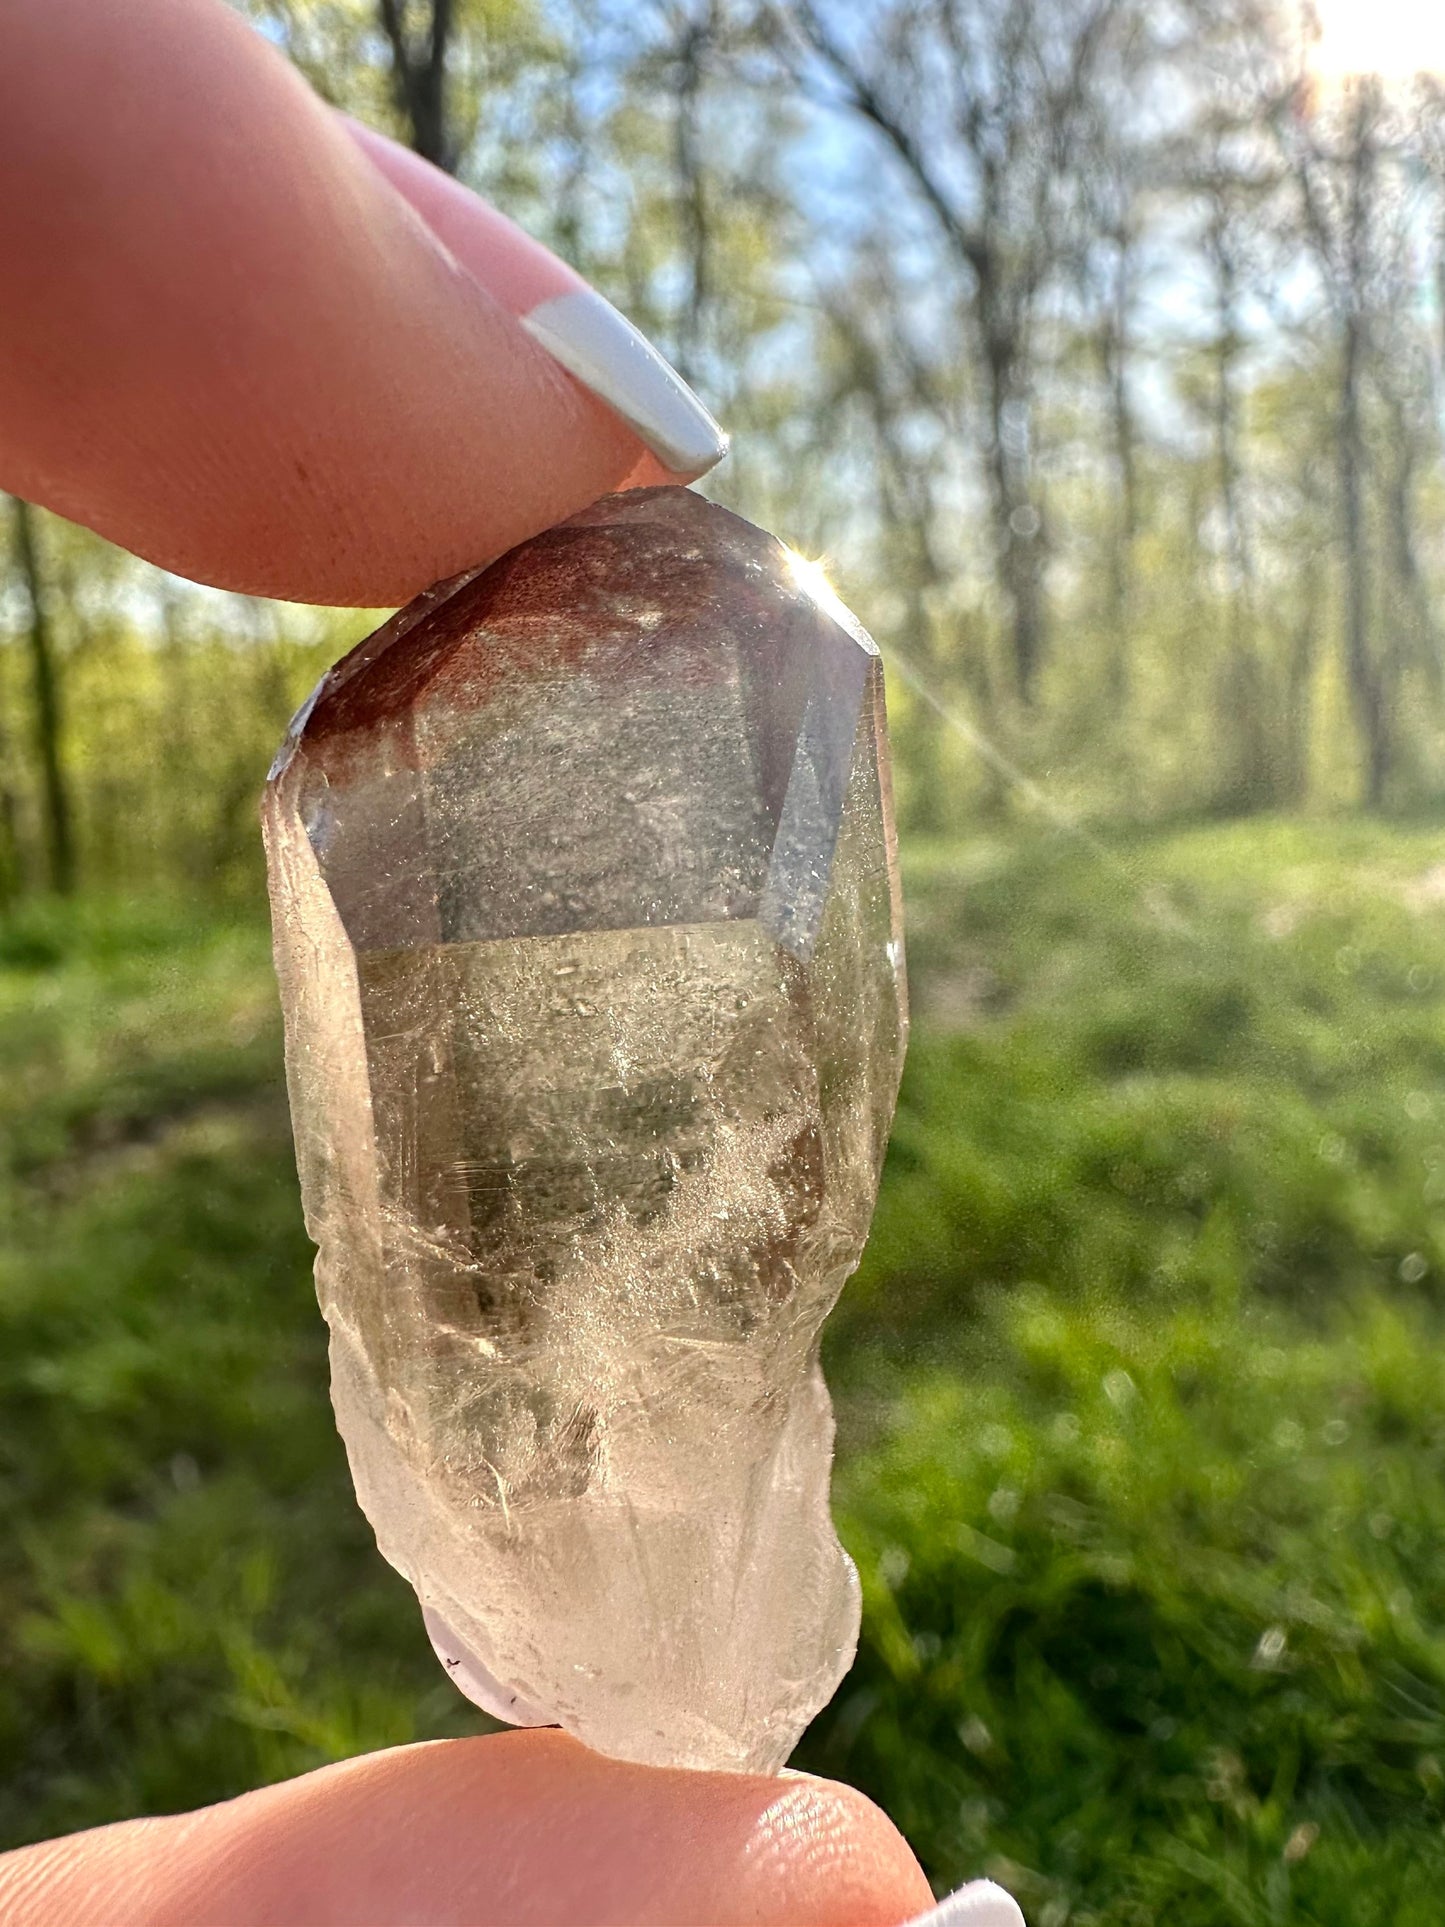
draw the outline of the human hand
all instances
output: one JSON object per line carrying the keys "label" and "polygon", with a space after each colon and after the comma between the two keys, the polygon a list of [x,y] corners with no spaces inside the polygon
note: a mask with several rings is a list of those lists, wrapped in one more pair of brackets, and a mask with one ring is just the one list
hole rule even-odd
{"label": "human hand", "polygon": [[554,1730],[531,1730],[373,1753],[193,1814],[126,1822],[0,1857],[0,1919],[14,1927],[396,1927],[518,1927],[628,1923],[630,1927],[777,1922],[799,1927],[886,1927],[930,1906],[929,1888],[902,1838],[877,1808],[849,1788],[801,1776],[777,1778],[655,1770],[606,1760]]}
{"label": "human hand", "polygon": [[[88,525],[172,570],[230,589],[328,603],[398,604],[432,581],[492,557],[620,485],[698,474],[723,452],[717,426],[677,380],[561,263],[443,175],[333,113],[219,0],[9,0],[0,75],[0,250],[8,274],[0,315],[0,485]],[[395,1750],[344,1763],[194,1814],[126,1822],[0,1858],[0,1916],[9,1926],[242,1927],[242,1923],[663,1922],[887,1923],[917,1914],[932,1898],[916,1861],[891,1823],[857,1792],[819,1780],[659,1772],[600,1759],[557,1732],[526,1732]],[[565,372],[554,355],[589,377],[603,400]]]}
{"label": "human hand", "polygon": [[[726,442],[704,408],[639,335],[554,256],[448,177],[326,107],[272,47],[217,0],[10,0],[4,16],[0,93],[0,260],[0,486],[82,522],[167,568],[220,587],[298,600],[368,606],[401,603],[435,580],[491,558],[626,482],[693,478],[720,458]],[[567,375],[555,356],[584,371],[613,408]]]}

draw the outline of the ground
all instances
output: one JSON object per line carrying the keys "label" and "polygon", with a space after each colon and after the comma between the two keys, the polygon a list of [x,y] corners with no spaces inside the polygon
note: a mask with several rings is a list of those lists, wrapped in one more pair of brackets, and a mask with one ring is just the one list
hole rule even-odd
{"label": "ground", "polygon": [[[828,1363],[840,1410],[839,1523],[865,1581],[859,1664],[805,1741],[799,1761],[860,1784],[897,1817],[940,1887],[987,1870],[1016,1888],[1035,1927],[1327,1923],[1332,1927],[1435,1927],[1445,1869],[1445,1299],[1445,871],[1428,828],[1272,821],[1186,828],[1097,849],[1069,836],[1011,835],[912,853],[907,874],[916,1035],[874,1240],[829,1332]],[[363,1748],[477,1726],[430,1659],[408,1589],[379,1560],[353,1503],[326,1401],[324,1351],[291,1168],[266,936],[257,914],[94,902],[28,908],[0,925],[0,1507],[13,1556],[0,1567],[0,1837],[5,1844],[130,1813],[190,1805]]]}

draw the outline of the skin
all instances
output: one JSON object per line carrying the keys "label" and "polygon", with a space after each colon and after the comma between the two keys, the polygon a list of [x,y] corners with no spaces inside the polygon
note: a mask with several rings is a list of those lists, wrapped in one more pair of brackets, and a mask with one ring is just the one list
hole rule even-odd
{"label": "skin", "polygon": [[[355,133],[218,0],[5,0],[0,84],[0,487],[47,505],[178,572],[218,586],[306,601],[396,605],[432,581],[497,554],[616,487],[662,476],[628,428],[564,374],[515,322],[531,291],[570,274],[485,207]],[[133,1821],[0,1856],[0,1917],[11,1927],[243,1927],[568,1923],[790,1923],[790,1927],[886,1927],[930,1906],[929,1886],[896,1828],[859,1793],[823,1780],[667,1773],[600,1759],[555,1731],[533,1731],[399,1749],[343,1763],[193,1814]]]}
{"label": "skin", "polygon": [[670,1772],[607,1761],[555,1731],[534,1731],[397,1749],[337,1765],[190,1815],[127,1822],[0,1858],[0,1915],[10,1927],[65,1927],[104,1920],[112,1927],[270,1927],[290,1921],[314,1927],[474,1927],[491,1922],[513,1927],[671,1927],[787,1923],[789,1927],[888,1927],[930,1906],[930,1891],[906,1844],[879,1810],[852,1789],[802,1776],[775,1778]]}
{"label": "skin", "polygon": [[[636,437],[518,328],[508,303],[518,282],[514,246],[498,246],[498,219],[477,202],[473,235],[461,217],[469,197],[428,190],[423,169],[398,188],[348,127],[263,40],[217,0],[6,0],[0,71],[0,249],[0,485],[82,522],[167,568],[220,586],[297,600],[370,605],[399,604],[430,582],[499,553],[624,482],[643,459]],[[408,196],[432,205],[445,243]]]}

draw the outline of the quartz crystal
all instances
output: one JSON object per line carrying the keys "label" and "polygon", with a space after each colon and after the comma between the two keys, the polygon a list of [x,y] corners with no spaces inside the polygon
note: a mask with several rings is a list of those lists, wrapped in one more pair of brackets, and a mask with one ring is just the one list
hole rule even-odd
{"label": "quartz crystal", "polygon": [[264,810],[298,1163],[331,1347],[333,1398],[359,1498],[384,1554],[418,1592],[435,1647],[465,1693],[512,1723],[558,1723],[603,1753],[656,1764],[763,1771],[777,1768],[851,1662],[859,1591],[827,1509],[833,1418],[816,1357],[821,1324],[864,1245],[900,1071],[906,1016],[880,662],[875,646],[811,567],[745,521],[680,487],[614,495],[481,570],[427,592],[324,677],[276,758]]}

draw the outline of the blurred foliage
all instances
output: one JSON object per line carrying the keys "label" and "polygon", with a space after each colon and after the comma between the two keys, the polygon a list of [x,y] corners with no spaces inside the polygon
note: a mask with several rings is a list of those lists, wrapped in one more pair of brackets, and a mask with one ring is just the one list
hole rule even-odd
{"label": "blurred foliage", "polygon": [[0,930],[0,1330],[0,1529],[10,1553],[0,1570],[5,1685],[0,1686],[0,1830],[9,1842],[139,1811],[186,1807],[348,1752],[471,1725],[428,1655],[407,1588],[381,1566],[353,1500],[326,1393],[324,1335],[307,1284],[310,1250],[301,1227],[279,1061],[279,1030],[264,927],[190,918],[178,908],[46,905]]}
{"label": "blurred foliage", "polygon": [[[1096,853],[1071,837],[1016,834],[917,849],[908,869],[918,1030],[873,1243],[828,1332],[840,1417],[839,1516],[865,1581],[859,1664],[804,1741],[799,1762],[855,1781],[895,1814],[940,1885],[989,1869],[1018,1890],[1036,1927],[1077,1923],[1429,1923],[1445,1876],[1445,1426],[1437,1364],[1445,1323],[1445,873],[1429,830],[1275,819],[1121,840]],[[354,1504],[326,1399],[324,1347],[291,1169],[266,936],[257,919],[151,901],[29,905],[0,926],[0,1414],[0,1504],[13,1557],[0,1572],[0,1832],[7,1841],[208,1799],[363,1748],[479,1726],[434,1666],[408,1588],[382,1564]]]}
{"label": "blurred foliage", "polygon": [[1107,868],[1069,844],[1006,841],[922,852],[909,873],[920,1020],[873,1242],[829,1332],[829,1369],[842,1406],[839,1516],[865,1580],[865,1633],[858,1666],[804,1743],[804,1763],[854,1781],[886,1803],[943,1886],[986,1868],[1017,1892],[1034,1923],[1432,1922],[1445,1870],[1445,1558],[1441,1537],[1445,1431],[1439,1372],[1445,1277],[1445,875],[1436,834],[1279,820],[1115,845]]}

